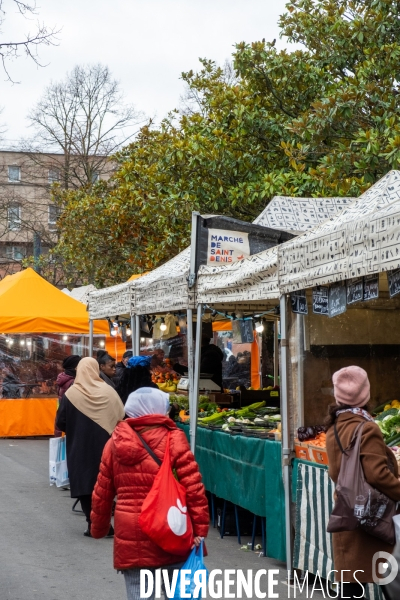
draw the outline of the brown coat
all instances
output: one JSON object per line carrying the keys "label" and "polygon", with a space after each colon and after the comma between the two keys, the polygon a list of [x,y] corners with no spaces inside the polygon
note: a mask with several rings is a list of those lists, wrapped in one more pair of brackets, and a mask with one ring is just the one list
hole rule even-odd
{"label": "brown coat", "polygon": [[[395,501],[400,501],[400,482],[398,478],[398,468],[392,452],[385,444],[379,428],[375,423],[367,421],[360,416],[350,413],[342,413],[337,419],[337,430],[343,449],[349,445],[355,429],[360,422],[364,422],[361,444],[361,460],[366,480],[371,485]],[[353,573],[357,570],[363,571],[356,574],[358,580],[365,583],[372,583],[372,559],[374,554],[379,551],[385,551],[392,554],[393,547],[361,530],[337,533],[332,534],[334,562],[334,567],[339,573],[336,579],[340,580],[340,570],[351,571],[344,574],[343,581],[354,581]],[[334,435],[334,427],[328,429],[326,441],[329,464],[329,475],[336,484],[338,478],[342,455]]]}

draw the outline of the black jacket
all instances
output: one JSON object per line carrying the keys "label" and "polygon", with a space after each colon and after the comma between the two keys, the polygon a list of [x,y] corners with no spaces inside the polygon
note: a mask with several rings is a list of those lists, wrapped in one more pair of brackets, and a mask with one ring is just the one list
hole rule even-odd
{"label": "black jacket", "polygon": [[20,386],[18,379],[12,374],[7,374],[3,381],[2,388],[2,397],[9,399],[16,399],[21,397]]}
{"label": "black jacket", "polygon": [[116,364],[116,374],[113,379],[117,386],[126,368],[125,364],[121,361],[117,363]]}
{"label": "black jacket", "polygon": [[77,409],[64,394],[61,399],[56,418],[56,427],[66,433],[66,440],[67,460],[70,483],[71,497],[75,497],[92,494],[98,475],[103,449],[110,436],[107,431]]}
{"label": "black jacket", "polygon": [[219,347],[214,344],[210,344],[201,348],[201,354],[200,373],[208,373],[212,375],[211,380],[222,388],[222,364],[224,356],[223,352]]}

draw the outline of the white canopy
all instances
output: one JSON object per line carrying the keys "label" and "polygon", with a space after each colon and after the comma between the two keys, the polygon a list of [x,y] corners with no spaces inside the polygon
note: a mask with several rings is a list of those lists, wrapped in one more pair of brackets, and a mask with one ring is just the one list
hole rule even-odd
{"label": "white canopy", "polygon": [[[256,301],[278,299],[280,295],[278,283],[278,249],[280,245],[249,257],[239,262],[219,267],[207,266],[200,266],[197,285],[197,299],[199,303],[210,304],[247,302],[251,303]],[[276,196],[271,201],[263,212],[253,223],[260,225],[288,231],[293,233],[310,230],[334,214],[339,213],[354,201],[354,198],[300,198]]]}
{"label": "white canopy", "polygon": [[190,265],[190,246],[172,259],[139,279],[134,281],[134,309],[136,314],[141,314],[171,311],[190,308],[194,308],[195,304],[195,294],[194,290],[189,290],[187,281]]}
{"label": "white canopy", "polygon": [[327,198],[311,198],[293,197],[275,196],[260,215],[252,223],[294,233],[300,233],[312,229],[325,220],[340,213],[348,205],[353,202],[354,198],[343,198],[339,197]]}
{"label": "white canopy", "polygon": [[66,288],[62,289],[62,292],[84,304],[87,304],[89,295],[91,292],[96,291],[95,285],[89,284],[91,285],[82,286],[74,288],[71,291]]}
{"label": "white canopy", "polygon": [[400,171],[391,171],[340,213],[312,230],[279,246],[279,286],[282,294],[295,290],[340,281],[400,267]]}
{"label": "white canopy", "polygon": [[88,303],[90,319],[104,319],[108,317],[112,317],[131,314],[133,305],[133,286],[136,280],[123,283],[90,293]]}

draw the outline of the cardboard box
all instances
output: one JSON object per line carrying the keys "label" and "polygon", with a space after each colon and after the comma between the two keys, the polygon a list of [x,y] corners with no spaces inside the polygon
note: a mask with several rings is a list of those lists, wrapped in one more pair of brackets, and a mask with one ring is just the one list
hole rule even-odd
{"label": "cardboard box", "polygon": [[300,440],[295,440],[295,451],[296,457],[300,459],[314,462],[310,451],[310,445],[299,441]]}
{"label": "cardboard box", "polygon": [[322,448],[320,447],[314,446],[311,444],[309,444],[310,448],[310,455],[312,455],[312,459],[314,463],[315,462],[319,464],[327,465],[329,464],[327,452],[326,448]]}

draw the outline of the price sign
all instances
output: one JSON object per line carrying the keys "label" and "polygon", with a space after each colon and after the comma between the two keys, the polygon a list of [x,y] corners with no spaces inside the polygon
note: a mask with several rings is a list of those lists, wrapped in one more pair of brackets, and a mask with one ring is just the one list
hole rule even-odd
{"label": "price sign", "polygon": [[399,293],[400,293],[400,269],[395,269],[397,270],[389,271],[388,273],[388,277],[389,293],[390,297],[393,297]]}
{"label": "price sign", "polygon": [[373,274],[375,275],[364,276],[363,300],[366,301],[373,299],[379,298],[379,275]]}
{"label": "price sign", "polygon": [[334,285],[329,288],[328,306],[329,312],[329,317],[334,317],[346,312],[347,308],[347,301],[346,286],[341,284],[337,285]]}
{"label": "price sign", "polygon": [[325,315],[329,314],[328,306],[328,302],[329,288],[320,286],[312,289],[312,293],[313,309],[313,313],[318,314]]}
{"label": "price sign", "polygon": [[305,290],[300,290],[292,293],[290,295],[292,310],[293,313],[306,315],[308,314],[308,310],[306,294]]}
{"label": "price sign", "polygon": [[347,304],[351,304],[363,300],[363,278],[351,279],[347,284]]}

